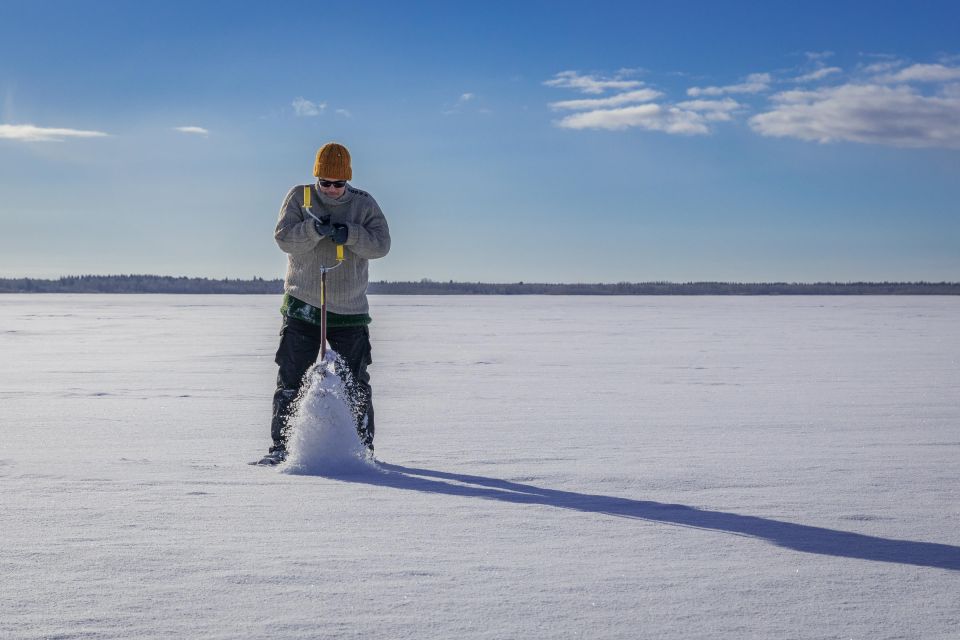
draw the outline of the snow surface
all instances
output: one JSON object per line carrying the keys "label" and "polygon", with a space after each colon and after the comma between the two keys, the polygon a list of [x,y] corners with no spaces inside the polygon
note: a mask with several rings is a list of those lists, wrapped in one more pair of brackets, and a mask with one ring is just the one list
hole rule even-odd
{"label": "snow surface", "polygon": [[0,304],[0,638],[900,638],[960,638],[960,298],[932,297],[376,297],[372,299],[377,452],[382,473],[332,477],[288,474],[246,464],[267,451],[279,317],[277,297],[2,295]]}

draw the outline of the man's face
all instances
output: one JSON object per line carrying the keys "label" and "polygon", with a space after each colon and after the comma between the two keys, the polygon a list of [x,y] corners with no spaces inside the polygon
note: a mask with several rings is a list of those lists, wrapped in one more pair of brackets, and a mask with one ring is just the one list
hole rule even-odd
{"label": "man's face", "polygon": [[333,180],[326,178],[320,177],[318,181],[318,188],[321,193],[328,197],[336,199],[342,196],[345,190],[346,181],[340,180]]}

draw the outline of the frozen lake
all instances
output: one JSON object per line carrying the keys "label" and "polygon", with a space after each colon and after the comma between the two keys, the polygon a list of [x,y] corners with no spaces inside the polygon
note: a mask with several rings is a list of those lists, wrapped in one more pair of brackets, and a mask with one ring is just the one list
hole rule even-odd
{"label": "frozen lake", "polygon": [[267,449],[280,299],[273,296],[0,295],[0,638],[633,638],[706,639],[778,638],[957,639],[960,617],[960,297],[372,297],[377,449],[382,473],[351,477],[292,476],[245,464]]}

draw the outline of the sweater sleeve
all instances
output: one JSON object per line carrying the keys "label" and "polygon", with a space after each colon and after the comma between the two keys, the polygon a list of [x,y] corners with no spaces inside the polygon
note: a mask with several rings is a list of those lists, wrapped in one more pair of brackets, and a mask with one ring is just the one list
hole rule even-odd
{"label": "sweater sleeve", "polygon": [[[314,249],[322,237],[316,230],[313,219],[304,215],[302,207],[302,187],[293,187],[285,198],[280,210],[274,236],[279,247],[284,253],[295,254],[308,252]],[[298,192],[301,194],[298,199]]]}
{"label": "sweater sleeve", "polygon": [[371,204],[365,210],[360,223],[348,223],[348,236],[345,246],[359,257],[366,259],[375,259],[385,256],[389,252],[391,243],[389,228],[385,217],[376,201],[371,196],[367,195]]}

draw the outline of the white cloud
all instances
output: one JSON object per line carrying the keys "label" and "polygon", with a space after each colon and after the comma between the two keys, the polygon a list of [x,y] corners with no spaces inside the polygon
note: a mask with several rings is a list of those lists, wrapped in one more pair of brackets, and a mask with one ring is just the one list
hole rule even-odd
{"label": "white cloud", "polygon": [[615,95],[607,98],[570,100],[550,103],[550,107],[554,110],[586,110],[620,106],[627,104],[643,102],[649,102],[664,95],[660,92],[652,89],[641,89]]}
{"label": "white cloud", "polygon": [[351,112],[346,109],[345,109],[339,108],[341,109],[336,109],[335,113],[338,115],[348,118],[352,118],[353,116]]}
{"label": "white cloud", "polygon": [[705,96],[718,96],[726,94],[735,94],[740,93],[751,94],[760,93],[769,89],[772,79],[770,73],[754,73],[747,76],[746,80],[742,83],[732,85],[703,87],[692,87],[687,90],[687,94],[692,97]]}
{"label": "white cloud", "polygon": [[875,74],[886,73],[900,67],[904,64],[901,60],[894,59],[891,59],[869,64],[862,67],[863,71],[869,74]]}
{"label": "white cloud", "polygon": [[960,99],[960,84],[949,84],[942,87],[941,95],[947,98]]}
{"label": "white cloud", "polygon": [[441,112],[445,116],[455,115],[463,113],[463,107],[475,97],[473,93],[466,92],[460,95],[452,105],[446,104]]}
{"label": "white cloud", "polygon": [[926,96],[907,86],[891,87],[875,84],[847,84],[839,86],[808,91],[789,91],[772,96],[777,106],[770,111],[755,116],[748,121],[752,129],[765,136],[788,137],[820,142],[847,141],[903,147],[935,147],[960,148],[960,98],[952,95]]}
{"label": "white cloud", "polygon": [[305,117],[320,116],[326,108],[326,103],[315,103],[302,97],[298,97],[291,103],[297,116]]}
{"label": "white cloud", "polygon": [[815,62],[821,62],[833,56],[835,54],[831,51],[823,51],[821,52],[805,52],[804,54],[808,60]]}
{"label": "white cloud", "polygon": [[596,129],[619,130],[635,127],[675,134],[692,135],[710,133],[703,117],[698,113],[677,108],[655,104],[644,104],[624,108],[589,111],[568,116],[556,123],[558,127],[572,129]]}
{"label": "white cloud", "polygon": [[842,69],[838,67],[823,67],[798,77],[793,80],[796,82],[808,82],[817,81],[833,74],[841,73]]}
{"label": "white cloud", "polygon": [[174,130],[184,133],[190,134],[194,134],[206,136],[210,133],[207,129],[197,126],[182,126],[180,127],[175,127]]}
{"label": "white cloud", "polygon": [[451,104],[445,104],[441,112],[444,116],[450,116],[463,114],[490,113],[490,109],[479,106],[470,106],[476,104],[477,100],[477,95],[472,92],[464,92]]}
{"label": "white cloud", "polygon": [[722,100],[694,100],[677,103],[676,107],[684,110],[702,113],[704,119],[708,121],[728,121],[732,119],[732,112],[744,106],[729,97]]}
{"label": "white cloud", "polygon": [[934,83],[960,80],[960,67],[951,67],[940,64],[915,64],[892,74],[884,75],[876,78],[876,82],[889,83]]}
{"label": "white cloud", "polygon": [[564,71],[556,74],[553,80],[544,81],[544,85],[557,88],[567,88],[590,94],[600,94],[610,89],[623,91],[640,87],[644,84],[639,81],[623,79],[622,75],[618,75],[612,78],[606,78],[589,75],[581,76],[577,71]]}
{"label": "white cloud", "polygon": [[554,122],[560,128],[584,130],[582,129],[622,130],[636,128],[682,135],[702,135],[710,132],[709,122],[731,119],[730,113],[741,105],[731,99],[690,101],[684,106],[654,102],[664,96],[661,91],[644,87],[642,82],[624,79],[623,76],[634,71],[624,69],[612,78],[593,76],[583,76],[573,71],[562,72],[543,84],[554,87],[572,89],[581,93],[596,94],[613,89],[619,90],[608,97],[558,101],[548,104],[555,111],[580,111]]}
{"label": "white cloud", "polygon": [[[771,95],[766,107],[748,120],[749,128],[760,135],[826,143],[843,141],[899,147],[960,149],[960,59],[939,58],[936,64],[911,64],[891,55],[861,54],[868,60],[855,66],[850,80],[836,80],[845,73],[839,66],[825,66],[831,52],[808,52],[809,67],[792,81],[805,84]],[[731,121],[749,111],[758,112],[752,94],[769,93],[776,82],[770,73],[752,73],[736,84],[687,88],[688,100],[676,101],[665,98],[663,93],[619,74],[609,77],[563,71],[543,84],[585,93],[608,95],[551,102],[548,106],[555,111],[574,111],[553,123],[560,128],[620,131],[635,128],[685,135],[708,135],[718,122]],[[749,95],[734,99],[735,93]]]}
{"label": "white cloud", "polygon": [[71,129],[65,128],[53,128],[39,127],[28,124],[20,125],[0,124],[0,139],[7,139],[30,142],[43,141],[61,141],[65,138],[84,138],[105,137],[110,135],[103,132]]}

